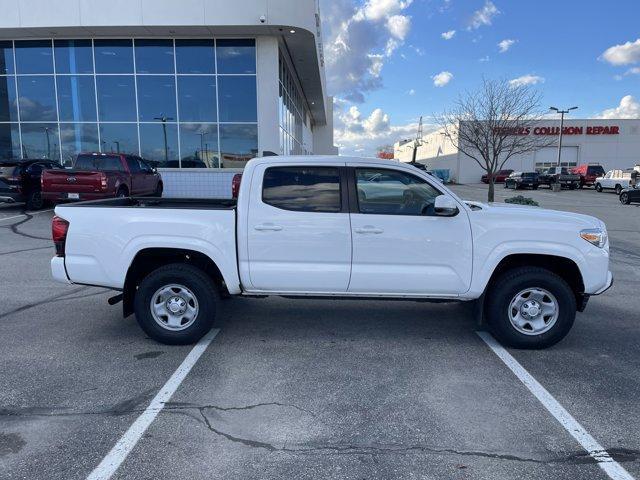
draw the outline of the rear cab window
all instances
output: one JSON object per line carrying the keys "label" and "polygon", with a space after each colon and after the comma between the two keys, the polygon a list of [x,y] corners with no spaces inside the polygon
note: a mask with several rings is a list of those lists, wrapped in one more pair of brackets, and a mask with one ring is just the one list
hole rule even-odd
{"label": "rear cab window", "polygon": [[339,167],[269,167],[264,174],[262,188],[262,199],[264,203],[283,210],[311,212],[337,213],[342,211],[340,172]]}
{"label": "rear cab window", "polygon": [[115,156],[79,155],[73,169],[87,171],[115,171],[124,172],[124,168],[120,156]]}

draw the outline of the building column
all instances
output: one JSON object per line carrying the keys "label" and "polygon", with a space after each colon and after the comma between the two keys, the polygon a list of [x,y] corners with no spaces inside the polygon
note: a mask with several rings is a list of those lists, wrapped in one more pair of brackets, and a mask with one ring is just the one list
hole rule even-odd
{"label": "building column", "polygon": [[278,110],[279,100],[279,49],[277,36],[258,36],[256,40],[257,60],[257,92],[258,136],[258,155],[262,156],[265,151],[280,153],[279,129],[279,114]]}

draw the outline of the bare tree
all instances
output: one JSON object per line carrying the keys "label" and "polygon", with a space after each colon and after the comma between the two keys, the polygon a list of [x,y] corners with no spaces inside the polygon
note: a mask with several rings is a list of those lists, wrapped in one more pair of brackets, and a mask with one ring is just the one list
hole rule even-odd
{"label": "bare tree", "polygon": [[484,80],[478,91],[467,93],[459,97],[451,109],[436,117],[436,121],[445,136],[452,142],[453,146],[480,165],[487,174],[489,182],[488,201],[494,201],[494,176],[512,157],[530,152],[555,144],[555,137],[533,135],[534,125],[544,117],[540,107],[540,94],[527,85],[514,85],[505,80]]}

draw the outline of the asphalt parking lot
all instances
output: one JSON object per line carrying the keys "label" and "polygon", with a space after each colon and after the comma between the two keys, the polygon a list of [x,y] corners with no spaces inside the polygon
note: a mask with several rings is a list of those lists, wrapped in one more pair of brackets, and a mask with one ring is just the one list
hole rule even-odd
{"label": "asphalt parking lot", "polygon": [[[172,478],[422,479],[611,478],[476,333],[478,329],[466,305],[390,302],[237,298],[222,303],[219,331],[161,411],[127,454],[112,478],[131,479]],[[49,238],[51,212],[25,213],[17,207],[0,207],[0,363],[0,477],[15,479],[85,478],[97,467],[148,406],[193,348],[169,347],[146,339],[133,318],[122,319],[120,306],[107,306],[109,292],[100,288],[62,285],[51,281],[48,263],[54,252]],[[593,298],[564,342],[544,351],[509,352],[611,456],[633,479],[640,477],[640,206],[621,206],[615,195],[586,190],[554,193],[544,189],[522,194],[535,198],[544,207],[596,215],[608,224],[615,286],[603,296]],[[487,192],[483,184],[453,187],[465,199],[483,200]],[[497,201],[515,193],[497,188]]]}

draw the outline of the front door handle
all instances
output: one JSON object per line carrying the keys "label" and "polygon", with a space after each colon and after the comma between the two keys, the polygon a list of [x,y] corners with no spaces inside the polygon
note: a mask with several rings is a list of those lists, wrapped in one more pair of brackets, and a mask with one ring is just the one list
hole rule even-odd
{"label": "front door handle", "polygon": [[368,225],[367,225],[360,228],[356,228],[354,229],[355,233],[362,234],[380,234],[384,232],[384,230],[383,229]]}
{"label": "front door handle", "polygon": [[281,226],[270,223],[263,223],[265,224],[260,224],[255,226],[254,229],[258,231],[280,231],[284,228]]}

